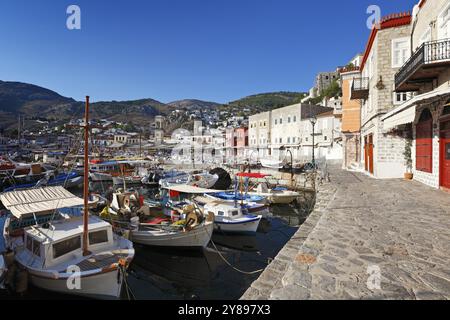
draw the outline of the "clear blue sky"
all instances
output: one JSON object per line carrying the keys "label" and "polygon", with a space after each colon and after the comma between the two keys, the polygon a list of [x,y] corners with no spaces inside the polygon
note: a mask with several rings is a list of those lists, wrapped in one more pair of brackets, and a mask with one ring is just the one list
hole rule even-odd
{"label": "clear blue sky", "polygon": [[[380,5],[383,15],[410,10],[418,0],[311,0],[130,0],[126,1],[86,0],[1,0],[0,5],[0,80],[33,83],[54,90],[63,95],[80,100],[87,94],[95,101],[152,98],[165,102],[186,98],[226,102],[252,94],[275,91],[301,91],[309,89],[317,72],[332,70],[337,66],[346,64],[356,53],[363,51],[368,37],[366,8],[372,4]],[[82,30],[69,31],[66,27],[66,9],[71,4],[79,5],[82,12]]]}

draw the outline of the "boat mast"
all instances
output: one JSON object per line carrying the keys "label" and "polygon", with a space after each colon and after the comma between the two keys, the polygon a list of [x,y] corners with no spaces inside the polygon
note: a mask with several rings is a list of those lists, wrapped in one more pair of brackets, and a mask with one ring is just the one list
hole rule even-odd
{"label": "boat mast", "polygon": [[85,118],[84,129],[85,133],[84,150],[84,190],[83,194],[84,202],[84,207],[83,222],[84,226],[83,231],[83,256],[86,256],[90,254],[88,247],[88,230],[89,208],[88,200],[89,187],[89,183],[88,179],[89,175],[89,158],[88,160],[89,151],[89,96],[86,96],[85,113]]}

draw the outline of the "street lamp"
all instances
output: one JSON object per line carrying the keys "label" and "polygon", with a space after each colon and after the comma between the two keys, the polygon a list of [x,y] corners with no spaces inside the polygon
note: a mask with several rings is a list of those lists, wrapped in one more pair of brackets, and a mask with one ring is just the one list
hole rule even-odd
{"label": "street lamp", "polygon": [[[249,155],[248,162],[249,168],[249,172],[251,172],[251,161],[253,153],[258,152],[258,157],[259,155],[259,151],[257,148],[256,150],[252,150]],[[258,158],[257,156],[256,163],[258,163]]]}
{"label": "street lamp", "polygon": [[316,116],[312,116],[310,119],[310,121],[312,125],[312,163],[314,167],[315,165],[315,126],[317,122],[317,120]]}
{"label": "street lamp", "polygon": [[291,162],[290,160],[291,167],[290,169],[291,173],[291,186],[292,184],[294,179],[294,175],[293,160],[293,155],[291,150],[287,148],[284,145],[279,148],[280,151],[285,151],[289,152],[290,156],[290,157]]}

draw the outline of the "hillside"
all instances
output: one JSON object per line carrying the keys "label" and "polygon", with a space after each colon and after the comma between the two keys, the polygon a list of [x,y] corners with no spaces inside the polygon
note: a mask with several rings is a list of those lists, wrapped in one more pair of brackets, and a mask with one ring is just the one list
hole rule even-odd
{"label": "hillside", "polygon": [[221,104],[213,102],[197,100],[195,99],[184,99],[186,100],[182,100],[171,102],[167,104],[175,109],[183,109],[188,110],[199,109],[204,110],[209,109],[213,109],[217,108],[221,106]]}
{"label": "hillside", "polygon": [[[0,127],[6,128],[16,125],[19,114],[26,115],[27,118],[38,118],[52,120],[67,120],[82,117],[84,112],[84,102],[78,102],[71,98],[66,98],[51,90],[34,85],[16,82],[8,82],[0,81]],[[151,99],[141,99],[143,100],[125,101],[97,102],[91,104],[91,117],[94,119],[100,118],[118,121],[129,121],[138,124],[147,124],[153,119],[155,115],[164,114],[170,111],[170,107],[158,101]]]}
{"label": "hillside", "polygon": [[267,111],[286,106],[293,104],[299,103],[306,95],[305,93],[295,92],[275,92],[273,93],[266,93],[254,95],[249,96],[229,103],[230,106],[234,107],[247,108],[252,109],[252,113]]}

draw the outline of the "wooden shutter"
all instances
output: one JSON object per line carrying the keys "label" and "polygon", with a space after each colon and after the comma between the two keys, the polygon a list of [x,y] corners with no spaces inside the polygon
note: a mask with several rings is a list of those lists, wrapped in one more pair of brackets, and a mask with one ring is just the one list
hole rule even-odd
{"label": "wooden shutter", "polygon": [[429,173],[432,173],[432,153],[433,149],[432,128],[432,118],[427,120],[421,121],[417,124],[416,129],[416,170]]}

